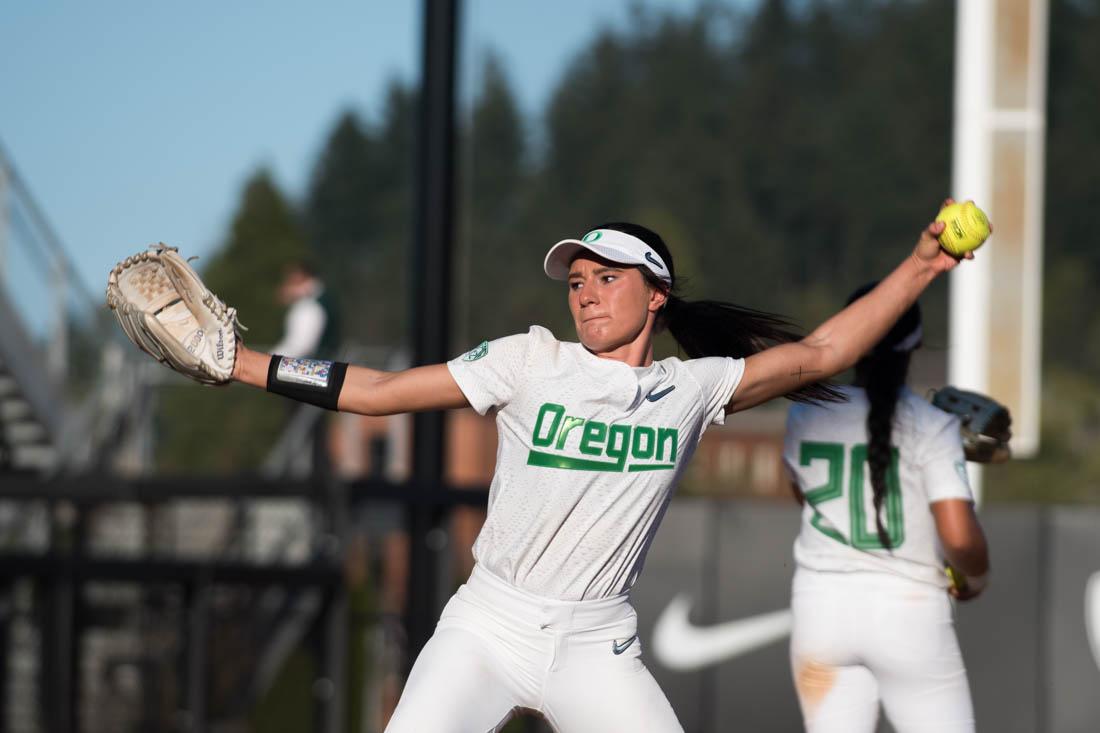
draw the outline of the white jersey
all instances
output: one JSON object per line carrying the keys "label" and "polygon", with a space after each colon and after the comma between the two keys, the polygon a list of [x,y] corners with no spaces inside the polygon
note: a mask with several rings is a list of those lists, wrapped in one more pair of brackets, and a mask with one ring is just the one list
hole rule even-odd
{"label": "white jersey", "polygon": [[867,453],[866,419],[870,407],[864,389],[844,386],[847,402],[821,406],[795,405],[789,410],[783,460],[805,497],[800,531],[793,550],[798,566],[824,572],[885,571],[942,587],[949,585],[943,570],[944,558],[929,505],[939,500],[958,499],[972,501],[957,418],[927,403],[907,388],[902,389],[895,412],[891,438],[895,456],[887,472],[888,489],[881,516],[893,549],[884,550],[877,534]]}
{"label": "white jersey", "polygon": [[474,409],[481,415],[495,409],[499,437],[495,474],[491,484],[487,518],[473,549],[475,560],[496,576],[531,594],[562,600],[600,599],[623,593],[633,585],[674,488],[706,427],[724,422],[724,408],[743,376],[744,360],[715,357],[684,361],[671,357],[640,368],[594,356],[578,343],[560,342],[545,328],[534,326],[527,333],[487,342],[448,363],[451,374]]}

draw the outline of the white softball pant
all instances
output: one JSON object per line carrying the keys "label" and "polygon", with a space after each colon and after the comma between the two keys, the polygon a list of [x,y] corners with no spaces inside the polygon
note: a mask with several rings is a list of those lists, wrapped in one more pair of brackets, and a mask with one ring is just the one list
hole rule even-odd
{"label": "white softball pant", "polygon": [[954,630],[952,601],[944,590],[898,576],[878,572],[828,573],[799,569],[794,577],[792,597],[793,625],[791,644],[792,673],[806,728],[811,733],[872,733],[876,726],[880,701],[897,733],[972,733],[976,728],[966,672]]}
{"label": "white softball pant", "polygon": [[487,733],[501,729],[518,707],[539,711],[558,733],[682,733],[682,728],[665,696],[641,661],[636,615],[626,595],[603,600],[572,602],[546,599],[524,592],[476,565],[470,578],[448,602],[433,635],[416,660],[393,717],[385,730],[389,733]]}

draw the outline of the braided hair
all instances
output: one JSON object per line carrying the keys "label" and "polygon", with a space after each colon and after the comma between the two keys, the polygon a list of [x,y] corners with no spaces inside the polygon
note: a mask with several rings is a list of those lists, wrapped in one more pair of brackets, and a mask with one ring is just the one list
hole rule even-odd
{"label": "braided hair", "polygon": [[[668,330],[684,353],[691,358],[718,356],[743,358],[777,344],[799,341],[802,337],[790,321],[779,315],[738,306],[728,302],[712,300],[687,300],[679,296],[671,253],[661,237],[646,227],[631,223],[613,222],[598,225],[595,229],[613,229],[638,238],[654,249],[667,265],[672,283],[671,287],[660,281],[645,267],[638,268],[652,287],[668,291],[668,299],[657,319],[657,328]],[[785,396],[796,402],[835,402],[844,400],[841,393],[825,381],[805,385]]]}
{"label": "braided hair", "polygon": [[[911,354],[921,343],[921,312],[918,304],[914,303],[872,350],[856,364],[857,381],[864,386],[870,406],[866,423],[868,438],[867,458],[870,470],[877,534],[883,547],[891,550],[892,544],[881,518],[881,510],[888,491],[887,474],[893,458],[891,440],[894,417],[899,394],[907,379]],[[861,287],[851,294],[847,302],[851,303],[868,293],[878,283],[872,282]]]}

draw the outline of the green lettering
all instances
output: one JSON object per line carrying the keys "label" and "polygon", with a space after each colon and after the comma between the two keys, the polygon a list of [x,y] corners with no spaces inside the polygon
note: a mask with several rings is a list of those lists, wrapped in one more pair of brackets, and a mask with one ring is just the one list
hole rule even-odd
{"label": "green lettering", "polygon": [[[851,470],[849,483],[852,532],[852,546],[864,550],[885,549],[876,531],[869,528],[874,522],[869,522],[864,509],[864,468],[867,464],[867,446],[862,444],[852,446],[850,453]],[[888,466],[886,477],[886,519],[884,526],[892,549],[900,547],[905,539],[900,481],[898,473],[898,451],[896,447],[891,447],[891,462]]]}
{"label": "green lettering", "polygon": [[804,467],[811,466],[814,461],[826,460],[828,480],[826,484],[804,491],[804,498],[813,509],[813,516],[810,521],[811,525],[827,536],[843,544],[848,544],[846,539],[818,509],[818,505],[842,496],[843,492],[844,457],[844,444],[834,443],[804,442],[800,446],[800,465]]}
{"label": "green lettering", "polygon": [[564,449],[569,431],[578,426],[584,424],[585,420],[582,418],[570,416],[566,416],[555,447],[559,450]]}
{"label": "green lettering", "polygon": [[[550,402],[540,405],[531,437],[532,447],[528,454],[528,465],[559,469],[614,472],[631,471],[674,470],[678,446],[678,431],[674,428],[658,428],[625,424],[610,424],[567,415],[565,406]],[[575,448],[568,447],[570,431],[580,428],[580,438]],[[565,455],[573,449],[596,459]],[[628,468],[628,458],[634,458]],[[536,448],[550,449],[542,452]]]}
{"label": "green lettering", "polygon": [[671,452],[670,456],[667,460],[674,463],[676,460],[678,445],[678,431],[674,428],[658,428],[657,435],[656,460],[661,461],[665,460],[665,448],[666,442],[671,444]]}
{"label": "green lettering", "polygon": [[[616,465],[621,469],[624,464],[628,452],[631,429],[628,425],[617,424],[610,427],[608,442],[605,452],[610,457],[616,459]],[[622,439],[617,441],[617,436]]]}
{"label": "green lettering", "polygon": [[580,452],[589,455],[602,455],[603,452],[601,446],[607,435],[607,425],[599,421],[589,420],[583,428],[581,443],[579,448]]}
{"label": "green lettering", "polygon": [[[652,457],[654,453],[656,444],[656,434],[653,428],[641,426],[634,428],[631,444],[631,454],[633,458],[640,459],[647,459]],[[643,437],[644,439],[644,448],[643,445]]]}
{"label": "green lettering", "polygon": [[[549,447],[553,442],[556,436],[563,416],[565,412],[565,406],[552,403],[545,403],[540,408],[536,421],[532,436],[532,444],[541,447]],[[553,414],[553,420],[545,437],[541,437],[543,421],[547,414]]]}

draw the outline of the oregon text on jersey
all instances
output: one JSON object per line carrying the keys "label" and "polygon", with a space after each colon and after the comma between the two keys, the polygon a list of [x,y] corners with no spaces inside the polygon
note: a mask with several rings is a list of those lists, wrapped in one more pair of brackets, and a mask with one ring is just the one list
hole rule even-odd
{"label": "oregon text on jersey", "polygon": [[[616,472],[629,471],[672,470],[675,466],[678,442],[678,430],[674,428],[619,424],[607,424],[599,421],[566,415],[566,408],[561,405],[547,402],[540,407],[531,438],[533,447],[528,454],[528,465],[565,469]],[[575,456],[576,451],[593,459]],[[633,461],[626,466],[628,457]]]}

